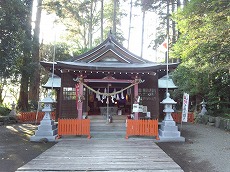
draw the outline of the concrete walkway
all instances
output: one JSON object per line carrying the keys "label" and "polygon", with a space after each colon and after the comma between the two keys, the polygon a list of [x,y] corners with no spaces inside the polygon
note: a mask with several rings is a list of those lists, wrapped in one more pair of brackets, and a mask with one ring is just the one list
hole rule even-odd
{"label": "concrete walkway", "polygon": [[143,139],[104,139],[88,139],[80,138],[78,139],[64,139],[60,141],[55,145],[25,165],[17,169],[18,172],[25,171],[29,172],[42,171],[94,171],[127,172],[125,171],[151,172],[155,171],[162,172],[181,172],[183,171],[180,166],[173,161],[170,157],[151,140]]}

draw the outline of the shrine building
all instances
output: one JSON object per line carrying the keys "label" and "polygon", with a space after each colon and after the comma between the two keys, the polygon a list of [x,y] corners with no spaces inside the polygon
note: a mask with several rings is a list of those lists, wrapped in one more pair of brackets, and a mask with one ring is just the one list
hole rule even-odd
{"label": "shrine building", "polygon": [[[55,77],[52,84],[57,92],[57,118],[76,118],[81,119],[87,115],[109,115],[128,115],[132,114],[135,120],[145,117],[147,112],[148,112],[149,117],[154,119],[159,117],[163,109],[160,104],[164,97],[165,91],[164,85],[158,86],[159,79],[166,75],[167,64],[151,62],[135,55],[118,43],[111,33],[106,40],[96,47],[83,54],[66,61],[48,62],[42,61],[41,64],[47,71],[52,72],[54,67],[54,74],[61,78],[57,81],[60,82],[59,86],[55,86]],[[139,104],[142,108],[142,112],[133,112],[133,104]],[[169,63],[168,68],[169,72],[173,71],[179,63]]]}

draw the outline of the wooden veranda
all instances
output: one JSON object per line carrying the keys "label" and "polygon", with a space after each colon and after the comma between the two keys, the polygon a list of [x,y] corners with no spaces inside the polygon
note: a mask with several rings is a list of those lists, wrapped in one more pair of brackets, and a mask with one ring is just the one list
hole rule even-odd
{"label": "wooden veranda", "polygon": [[123,172],[129,171],[148,172],[160,171],[171,172],[181,172],[183,171],[180,166],[173,161],[167,154],[154,143],[150,140],[136,140],[132,139],[126,140],[125,139],[119,140],[113,140],[81,139],[79,140],[62,140],[42,154],[28,163],[21,167],[17,169],[17,172],[26,171],[90,171],[94,172],[98,171]]}

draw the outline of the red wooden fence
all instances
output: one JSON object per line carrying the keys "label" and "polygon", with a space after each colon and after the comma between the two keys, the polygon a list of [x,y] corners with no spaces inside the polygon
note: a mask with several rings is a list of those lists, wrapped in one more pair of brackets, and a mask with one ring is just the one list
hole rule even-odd
{"label": "red wooden fence", "polygon": [[126,138],[127,138],[132,135],[135,136],[155,136],[157,140],[159,140],[158,133],[158,120],[137,120],[127,119],[127,125],[126,134]]}
{"label": "red wooden fence", "polygon": [[[45,112],[38,112],[38,115],[37,112],[19,112],[18,116],[17,117],[19,121],[19,122],[23,122],[36,123],[34,122],[41,123],[39,122],[43,119]],[[55,120],[55,112],[51,112],[51,119]],[[37,116],[37,121],[36,118],[36,114]]]}
{"label": "red wooden fence", "polygon": [[90,120],[88,119],[78,120],[80,119],[58,119],[58,135],[59,139],[62,135],[87,135],[89,139],[90,137]]}
{"label": "red wooden fence", "polygon": [[[182,112],[173,112],[172,115],[172,117],[176,123],[181,123],[182,116]],[[194,113],[192,112],[188,112],[188,122],[193,123],[194,123]]]}

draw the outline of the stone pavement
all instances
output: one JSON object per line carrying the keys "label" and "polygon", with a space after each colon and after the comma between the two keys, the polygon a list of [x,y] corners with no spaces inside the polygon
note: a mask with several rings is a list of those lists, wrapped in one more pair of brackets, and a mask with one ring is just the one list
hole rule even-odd
{"label": "stone pavement", "polygon": [[44,171],[110,171],[119,172],[132,171],[151,172],[149,171],[170,172],[181,172],[183,171],[180,166],[173,161],[168,155],[153,142],[153,140],[147,139],[134,138],[126,139],[93,139],[77,138],[71,139],[65,138],[67,139],[62,139],[55,145],[40,155],[23,166],[17,169],[18,172],[27,171],[27,172]]}

